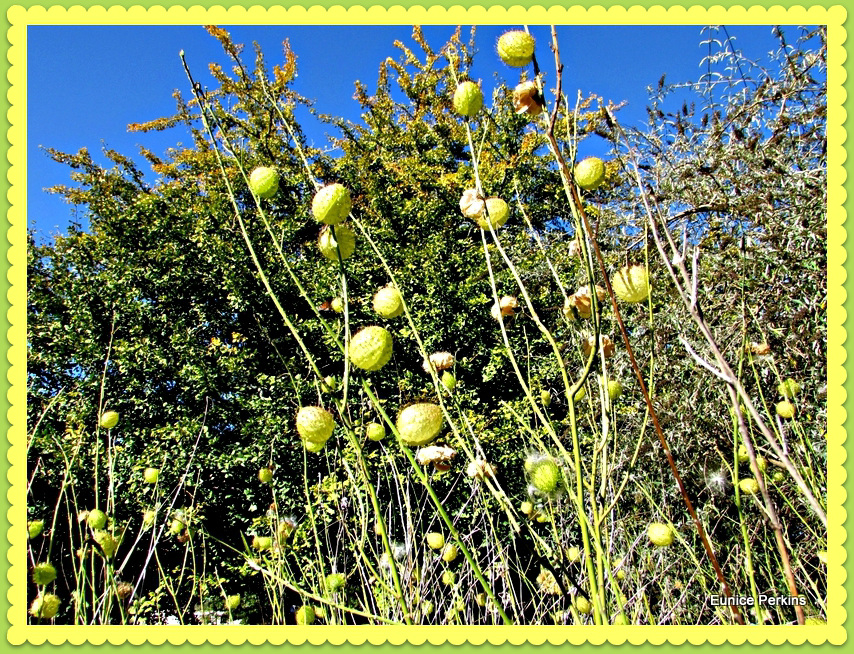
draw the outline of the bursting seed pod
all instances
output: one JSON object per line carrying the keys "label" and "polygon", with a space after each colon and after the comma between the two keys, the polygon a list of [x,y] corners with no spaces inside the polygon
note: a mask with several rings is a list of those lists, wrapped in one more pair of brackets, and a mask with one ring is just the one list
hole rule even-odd
{"label": "bursting seed pod", "polygon": [[517,114],[527,114],[533,117],[542,113],[543,107],[543,99],[535,82],[533,81],[528,81],[518,84],[515,88],[513,94],[513,104]]}
{"label": "bursting seed pod", "polygon": [[422,368],[429,374],[431,367],[435,369],[438,373],[453,367],[455,360],[454,356],[448,352],[435,352],[422,362]]}
{"label": "bursting seed pod", "polygon": [[518,307],[518,301],[516,297],[510,296],[503,296],[498,302],[491,307],[491,314],[494,319],[499,320],[503,317],[512,316]]}

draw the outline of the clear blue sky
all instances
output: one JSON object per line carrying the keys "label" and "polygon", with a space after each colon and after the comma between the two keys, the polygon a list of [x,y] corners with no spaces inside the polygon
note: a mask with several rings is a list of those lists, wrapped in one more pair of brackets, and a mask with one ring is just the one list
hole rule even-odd
{"label": "clear blue sky", "polygon": [[[108,163],[99,152],[103,145],[136,158],[140,144],[160,155],[168,148],[190,140],[182,127],[158,133],[128,133],[127,125],[175,113],[173,90],[178,89],[188,98],[191,92],[177,53],[182,49],[196,79],[211,89],[216,86],[208,71],[208,62],[217,61],[227,70],[231,68],[217,41],[201,27],[57,27],[37,26],[28,28],[28,222],[39,242],[50,241],[56,233],[66,233],[73,209],[42,189],[53,185],[69,183],[69,169],[50,160],[39,148],[46,145],[68,153],[87,147],[99,163]],[[572,98],[578,88],[583,94],[594,93],[609,101],[630,103],[620,114],[623,123],[639,126],[646,118],[647,89],[665,73],[670,81],[695,80],[703,73],[699,65],[705,51],[701,26],[673,27],[580,26],[559,28],[558,37],[565,69],[563,90]],[[359,108],[352,96],[356,79],[374,89],[380,63],[388,56],[399,57],[393,42],[397,39],[414,48],[410,26],[348,27],[227,26],[235,42],[245,44],[246,64],[254,65],[253,41],[260,43],[269,67],[282,61],[282,41],[287,38],[299,61],[295,90],[315,102],[319,111],[359,121]],[[471,77],[482,81],[486,97],[502,80],[511,86],[518,80],[519,70],[505,67],[495,55],[495,41],[509,26],[489,26],[478,29],[478,48]],[[770,27],[731,26],[727,30],[747,56],[762,58],[775,46]],[[549,27],[533,26],[541,68],[548,73],[547,84],[554,82]],[[305,112],[297,115],[309,139],[318,147],[326,144],[327,127]],[[437,49],[446,43],[454,28],[442,26],[424,28],[429,44]],[[793,30],[788,30],[791,43],[797,38]]]}

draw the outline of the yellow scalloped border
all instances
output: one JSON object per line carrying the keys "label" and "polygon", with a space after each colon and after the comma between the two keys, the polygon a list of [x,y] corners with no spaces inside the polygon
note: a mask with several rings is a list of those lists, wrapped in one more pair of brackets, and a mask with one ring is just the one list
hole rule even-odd
{"label": "yellow scalloped border", "polygon": [[[196,7],[14,7],[8,9],[9,109],[9,247],[9,382],[9,482],[9,582],[8,641],[12,644],[152,643],[311,644],[447,643],[576,644],[704,643],[841,644],[846,641],[845,577],[844,461],[845,341],[845,229],[845,109],[845,9],[841,7],[649,7],[480,7],[292,7],[252,8]],[[308,627],[232,626],[210,627],[90,627],[36,626],[26,624],[26,496],[25,446],[26,442],[26,30],[28,25],[143,25],[260,24],[598,24],[628,25],[671,24],[828,24],[828,362],[828,460],[836,464],[828,470],[828,626],[673,627],[619,626],[601,627],[396,627]]]}

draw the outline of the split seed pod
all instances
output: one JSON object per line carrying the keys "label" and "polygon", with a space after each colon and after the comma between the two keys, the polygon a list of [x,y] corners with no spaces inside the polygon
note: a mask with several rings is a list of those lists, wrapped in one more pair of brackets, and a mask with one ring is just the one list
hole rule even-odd
{"label": "split seed pod", "polygon": [[461,212],[465,217],[473,219],[481,215],[485,212],[486,208],[485,200],[479,195],[476,189],[466,189],[463,194],[459,203]]}
{"label": "split seed pod", "polygon": [[434,368],[438,372],[451,368],[455,362],[454,356],[448,352],[437,352],[430,355],[429,358],[424,360],[421,367],[429,374],[431,367]]}
{"label": "split seed pod", "polygon": [[481,459],[476,459],[468,464],[466,472],[468,476],[478,480],[482,480],[488,478],[494,478],[496,471],[493,465]]}
{"label": "split seed pod", "polygon": [[516,86],[513,93],[513,104],[517,114],[522,114],[526,113],[531,116],[536,116],[543,112],[543,99],[535,82],[533,81],[525,81]]}
{"label": "split seed pod", "polygon": [[[600,335],[600,346],[606,359],[614,356],[615,352],[615,345],[608,335]],[[595,339],[591,336],[582,341],[582,349],[585,357],[589,357],[595,343]]]}
{"label": "split seed pod", "polygon": [[435,464],[438,462],[449,462],[455,458],[457,451],[448,446],[432,445],[431,446],[423,447],[418,450],[415,457],[417,462],[421,465]]}
{"label": "split seed pod", "polygon": [[494,319],[498,320],[503,316],[510,316],[514,315],[515,311],[518,307],[518,301],[516,297],[510,296],[503,296],[496,305],[494,303],[491,309],[491,314]]}

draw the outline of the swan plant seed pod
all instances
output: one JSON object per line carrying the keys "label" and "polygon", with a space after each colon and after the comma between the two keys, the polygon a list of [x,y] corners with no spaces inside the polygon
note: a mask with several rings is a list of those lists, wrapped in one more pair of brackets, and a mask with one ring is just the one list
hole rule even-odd
{"label": "swan plant seed pod", "polygon": [[43,619],[52,619],[57,613],[61,604],[61,600],[57,595],[50,593],[46,593],[35,598],[31,605],[29,612],[32,616]]}
{"label": "swan plant seed pod", "polygon": [[447,563],[453,562],[457,557],[459,552],[457,546],[452,543],[446,544],[442,552],[441,559]]}
{"label": "swan plant seed pod", "polygon": [[472,118],[479,112],[483,105],[483,94],[479,86],[471,81],[463,81],[456,88],[453,98],[453,105],[455,112],[467,118]]}
{"label": "swan plant seed pod", "polygon": [[785,399],[792,399],[801,391],[801,385],[797,382],[790,378],[782,382],[778,386],[778,391]]}
{"label": "swan plant seed pod", "polygon": [[277,193],[279,185],[279,176],[277,172],[273,167],[257,167],[250,173],[249,184],[251,191],[261,198],[269,199]]}
{"label": "swan plant seed pod", "polygon": [[378,290],[373,299],[373,308],[380,316],[386,319],[390,319],[400,316],[403,312],[403,302],[402,297],[398,289],[391,285],[388,285]]}
{"label": "swan plant seed pod", "polygon": [[629,303],[634,303],[643,301],[648,297],[650,288],[648,274],[646,267],[642,265],[631,265],[633,266],[623,267],[615,273],[611,281],[614,292],[620,300]]}
{"label": "swan plant seed pod", "polygon": [[28,521],[27,525],[28,533],[28,538],[33,539],[37,537],[42,533],[44,526],[44,520],[34,520],[32,521]]}
{"label": "swan plant seed pod", "polygon": [[575,164],[574,177],[576,182],[582,189],[589,190],[594,190],[599,187],[605,178],[605,167],[604,163],[601,159],[594,157],[589,157]]}
{"label": "swan plant seed pod", "polygon": [[295,614],[295,620],[298,625],[310,625],[314,623],[316,619],[316,611],[310,606],[305,605],[300,607]]}
{"label": "swan plant seed pod", "polygon": [[35,584],[41,586],[47,585],[56,579],[57,573],[55,568],[50,562],[44,562],[35,565],[32,572],[32,579]]}
{"label": "swan plant seed pod", "polygon": [[593,611],[593,607],[590,601],[586,598],[580,595],[576,597],[574,604],[579,613],[587,615],[591,614]]}
{"label": "swan plant seed pod", "polygon": [[341,259],[345,260],[352,256],[355,251],[355,233],[348,227],[344,225],[337,225],[333,236],[332,227],[328,226],[324,227],[321,231],[318,240],[318,246],[323,256],[332,261],[338,261],[338,251],[340,248]]}
{"label": "swan plant seed pod", "polygon": [[87,520],[87,524],[93,529],[103,529],[107,523],[107,516],[101,509],[94,509],[88,513]]}
{"label": "swan plant seed pod", "polygon": [[530,482],[538,491],[544,494],[548,494],[554,492],[558,487],[560,480],[560,470],[557,464],[551,459],[545,459],[533,465],[530,475]]}
{"label": "swan plant seed pod", "polygon": [[435,532],[431,532],[426,535],[426,541],[429,547],[434,550],[439,550],[443,548],[445,544],[445,539],[442,533]]}
{"label": "swan plant seed pod", "polygon": [[351,197],[348,189],[341,184],[335,183],[322,187],[315,195],[312,202],[312,213],[317,221],[327,225],[340,225],[348,216],[352,207]]}
{"label": "swan plant seed pod", "polygon": [[374,422],[367,425],[366,430],[366,435],[369,440],[376,441],[380,441],[384,439],[386,435],[386,430],[383,424]]}
{"label": "swan plant seed pod", "polygon": [[490,225],[495,231],[506,223],[509,216],[509,207],[504,200],[496,197],[492,197],[485,200],[486,211],[478,215],[475,220],[481,228],[488,230]]}
{"label": "swan plant seed pod", "polygon": [[795,407],[789,400],[784,400],[776,404],[776,413],[782,418],[786,419],[790,419],[794,417],[795,411]]}
{"label": "swan plant seed pod", "polygon": [[101,415],[99,423],[102,428],[106,428],[110,429],[116,426],[119,420],[119,413],[115,411],[106,411]]}
{"label": "swan plant seed pod", "polygon": [[396,426],[401,439],[406,445],[418,447],[426,445],[433,441],[438,435],[442,428],[444,419],[440,406],[429,403],[416,403],[405,408],[399,413]]}
{"label": "swan plant seed pod", "polygon": [[758,481],[754,478],[750,477],[751,478],[745,478],[739,481],[738,486],[741,492],[747,495],[754,495],[760,492],[760,487]]}
{"label": "swan plant seed pod", "polygon": [[331,573],[326,576],[326,583],[329,590],[333,592],[337,592],[343,589],[346,583],[346,578],[344,574],[340,573]]}
{"label": "swan plant seed pod", "polygon": [[94,540],[100,546],[105,558],[109,559],[113,557],[118,547],[119,543],[109,532],[101,530],[96,530],[94,534]]}
{"label": "swan plant seed pod", "polygon": [[534,37],[522,30],[513,30],[502,34],[497,43],[497,52],[501,60],[509,66],[516,67],[522,67],[527,65],[532,61],[536,45]]}
{"label": "swan plant seed pod", "polygon": [[272,538],[264,536],[254,536],[252,543],[252,548],[258,551],[266,551],[272,549]]}
{"label": "swan plant seed pod", "polygon": [[662,523],[651,523],[647,530],[647,534],[650,541],[657,547],[664,547],[668,546],[673,542],[674,536],[673,532],[669,525]]}
{"label": "swan plant seed pod", "polygon": [[444,371],[440,380],[443,386],[449,391],[453,391],[456,386],[456,380],[453,374],[448,371]]}
{"label": "swan plant seed pod", "polygon": [[392,357],[392,336],[385,328],[377,326],[370,326],[362,329],[352,337],[349,346],[349,354],[351,362],[360,369],[368,371],[375,371],[381,369]]}
{"label": "swan plant seed pod", "polygon": [[325,443],[332,435],[335,425],[333,416],[326,410],[318,406],[301,407],[296,416],[296,429],[302,440],[308,443]]}

